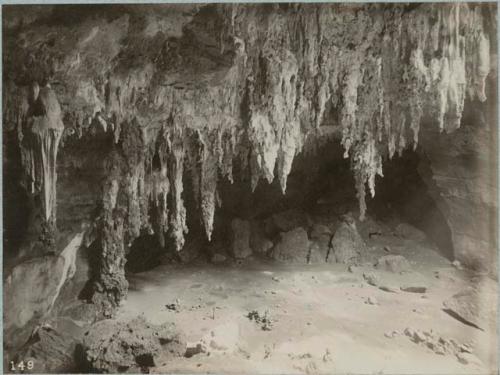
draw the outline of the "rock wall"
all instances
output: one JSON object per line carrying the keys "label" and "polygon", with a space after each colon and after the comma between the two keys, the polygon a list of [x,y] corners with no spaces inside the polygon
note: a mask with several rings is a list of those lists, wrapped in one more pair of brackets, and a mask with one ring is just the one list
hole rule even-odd
{"label": "rock wall", "polygon": [[421,173],[433,190],[441,210],[445,215],[451,230],[455,258],[470,267],[490,272],[492,276],[497,277],[498,213],[498,187],[497,183],[498,163],[497,155],[498,145],[497,111],[494,103],[497,96],[496,83],[492,78],[489,82],[490,103],[471,102],[461,128],[450,134],[440,136],[429,129],[424,130],[423,151],[430,162],[430,171],[423,169]]}
{"label": "rock wall", "polygon": [[[55,197],[55,159],[59,139],[68,144],[101,142],[102,164],[97,168],[102,175],[99,209],[91,226],[100,246],[93,301],[103,305],[105,311],[112,311],[126,295],[127,283],[124,274],[126,248],[143,232],[155,233],[163,247],[171,243],[178,250],[182,250],[188,230],[185,201],[187,193],[193,196],[207,239],[211,238],[216,210],[221,201],[218,187],[221,180],[248,177],[253,191],[262,179],[270,183],[276,178],[284,194],[294,158],[300,152],[313,152],[321,143],[338,140],[351,164],[362,220],[366,210],[366,188],[374,196],[376,176],[381,177],[383,160],[418,144],[422,114],[430,113],[432,125],[437,131],[453,132],[460,127],[466,98],[486,101],[485,83],[495,55],[495,5],[461,4],[371,4],[153,5],[149,6],[57,7],[41,12],[28,7],[7,7],[3,13],[5,29],[4,90],[4,123],[24,137],[30,117],[30,98],[48,98],[43,115],[49,120],[46,132],[34,131],[35,142],[21,148],[27,152],[50,156],[45,162],[24,164],[28,176],[40,176],[45,221],[53,217]],[[462,227],[459,220],[470,220],[456,200],[449,200],[451,226]],[[472,238],[454,231],[457,253],[470,252],[463,241]],[[437,187],[450,191],[450,187],[438,178]],[[439,163],[432,163],[435,176],[440,176]],[[185,175],[189,175],[191,191],[185,189]],[[441,146],[429,141],[430,153]]]}

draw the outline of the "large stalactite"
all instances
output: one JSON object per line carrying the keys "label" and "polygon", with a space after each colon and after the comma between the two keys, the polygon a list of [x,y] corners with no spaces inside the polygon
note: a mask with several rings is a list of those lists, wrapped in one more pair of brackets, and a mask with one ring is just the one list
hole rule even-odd
{"label": "large stalactite", "polygon": [[[96,18],[81,21],[75,28],[64,24],[52,26],[68,37],[45,40],[36,31],[51,27],[33,22],[8,39],[15,54],[7,61],[6,90],[7,111],[3,121],[16,122],[19,116],[19,93],[31,82],[42,79],[59,83],[57,94],[64,98],[63,112],[74,122],[66,124],[66,137],[79,137],[81,133],[99,127],[113,138],[104,187],[103,211],[100,217],[102,250],[100,261],[100,279],[96,281],[96,291],[107,296],[110,306],[116,306],[126,293],[127,285],[124,275],[124,249],[144,230],[156,233],[162,245],[166,245],[165,234],[171,238],[177,250],[182,249],[187,228],[184,189],[183,177],[185,169],[190,173],[201,222],[209,240],[213,231],[214,215],[218,202],[217,183],[222,178],[233,179],[233,161],[238,160],[244,172],[250,175],[252,190],[262,178],[270,182],[278,178],[284,194],[294,157],[301,152],[306,141],[321,142],[323,125],[328,114],[336,113],[334,130],[351,163],[362,219],[366,210],[365,198],[367,187],[371,196],[375,195],[376,176],[382,176],[382,161],[418,144],[421,118],[429,111],[439,131],[451,132],[459,127],[466,97],[485,101],[485,81],[490,69],[493,10],[484,5],[462,4],[424,4],[416,6],[393,4],[350,5],[332,4],[216,5],[191,7],[174,24],[183,23],[183,28],[162,29],[151,17],[144,21],[143,9],[130,6],[125,15],[108,20]],[[38,165],[33,169],[42,175],[46,216],[53,217],[55,157],[63,123],[53,121],[55,108],[49,107],[46,130],[35,132]]]}

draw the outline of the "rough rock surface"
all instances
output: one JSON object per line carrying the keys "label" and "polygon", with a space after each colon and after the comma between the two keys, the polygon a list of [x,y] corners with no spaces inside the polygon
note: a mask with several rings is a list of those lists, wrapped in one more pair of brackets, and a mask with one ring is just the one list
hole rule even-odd
{"label": "rough rock surface", "polygon": [[366,245],[357,230],[355,222],[350,216],[344,220],[336,231],[332,239],[331,246],[331,250],[328,256],[328,262],[331,263],[335,262],[348,264],[355,263],[366,250]]}
{"label": "rough rock surface", "polygon": [[39,318],[45,315],[51,308],[60,290],[61,285],[66,279],[66,262],[64,257],[60,256],[49,256],[40,257],[24,262],[16,266],[8,277],[4,285],[4,311],[5,317],[4,324],[4,328],[7,329],[13,326],[18,327],[22,327],[29,321],[34,318]]}
{"label": "rough rock surface", "polygon": [[75,350],[77,343],[74,337],[62,331],[58,331],[48,326],[40,326],[35,329],[27,342],[18,352],[14,357],[15,363],[33,361],[34,366],[32,370],[26,372],[31,373],[73,373],[78,368],[75,359]]}
{"label": "rough rock surface", "polygon": [[183,356],[186,350],[186,340],[182,333],[177,332],[174,326],[166,324],[158,326],[147,323],[144,318],[140,317],[126,322],[111,320],[101,321],[93,325],[83,338],[83,360],[85,365],[90,371],[114,373],[127,371],[140,372],[150,367],[156,366],[172,357]]}
{"label": "rough rock surface", "polygon": [[494,301],[496,300],[495,289],[491,288],[484,284],[476,287],[470,287],[454,295],[445,301],[443,302],[444,310],[457,319],[467,324],[472,325],[484,330],[489,328],[486,322],[496,315],[496,305]]}
{"label": "rough rock surface", "polygon": [[237,259],[243,259],[251,255],[252,251],[250,247],[250,222],[236,218],[232,220],[231,224],[232,234],[231,251],[233,256]]}
{"label": "rough rock surface", "polygon": [[306,263],[308,258],[310,243],[305,229],[301,228],[297,228],[287,232],[281,233],[279,240],[271,251],[271,257],[276,260],[285,262],[298,263]]}

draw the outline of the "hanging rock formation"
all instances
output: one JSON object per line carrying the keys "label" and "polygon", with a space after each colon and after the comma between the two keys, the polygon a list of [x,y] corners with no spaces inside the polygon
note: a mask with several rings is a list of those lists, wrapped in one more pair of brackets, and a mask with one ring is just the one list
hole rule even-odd
{"label": "hanging rock formation", "polygon": [[[332,138],[340,141],[351,164],[362,220],[366,212],[365,191],[374,196],[377,176],[383,177],[382,162],[409,147],[417,148],[421,123],[424,119],[439,131],[451,132],[460,127],[465,102],[472,100],[486,101],[486,81],[496,55],[490,52],[496,37],[495,6],[459,3],[455,4],[355,4],[168,5],[104,7],[99,14],[70,7],[63,13],[75,15],[69,23],[54,6],[41,20],[13,8],[4,10],[7,56],[4,65],[4,122],[9,128],[33,119],[32,145],[25,157],[25,173],[41,186],[46,221],[53,220],[55,213],[55,164],[59,139],[76,142],[86,134],[106,134],[109,151],[106,156],[101,212],[96,220],[102,249],[99,260],[99,274],[95,281],[96,298],[113,308],[123,299],[127,290],[124,269],[126,247],[143,232],[155,233],[164,247],[171,241],[177,250],[182,249],[188,229],[185,197],[191,193],[199,209],[199,220],[210,240],[214,226],[214,213],[220,203],[218,184],[224,177],[233,182],[235,168],[249,180],[253,190],[262,178],[270,183],[277,177],[284,194],[295,155],[301,152],[314,152],[314,145]],[[53,88],[32,89],[30,102],[25,93],[34,82],[49,82]],[[193,192],[184,188],[188,175]],[[62,102],[62,113],[56,98]]]}

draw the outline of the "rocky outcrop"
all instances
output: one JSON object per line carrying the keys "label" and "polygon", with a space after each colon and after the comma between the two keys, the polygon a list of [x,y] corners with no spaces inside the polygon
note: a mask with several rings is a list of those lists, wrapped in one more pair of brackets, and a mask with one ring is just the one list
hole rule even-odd
{"label": "rocky outcrop", "polygon": [[328,263],[336,263],[353,264],[359,261],[362,255],[366,252],[367,248],[365,243],[358,232],[355,221],[351,216],[347,215],[342,218],[342,222],[336,231],[331,241],[331,249],[328,255]]}
{"label": "rocky outcrop", "polygon": [[[14,363],[20,363],[22,360],[26,367],[24,373],[73,373],[77,371],[77,366],[75,358],[75,351],[77,344],[72,336],[66,333],[56,330],[49,326],[39,326],[33,332],[31,336],[24,346],[18,351],[14,357]],[[33,365],[28,367],[28,362]]]}
{"label": "rocky outcrop", "polygon": [[[101,206],[94,220],[100,245],[98,272],[94,276],[94,300],[110,312],[126,296],[127,284],[124,274],[126,248],[144,231],[155,234],[162,246],[182,250],[188,230],[185,196],[191,195],[208,240],[212,237],[215,211],[223,200],[218,193],[221,180],[233,181],[236,170],[255,190],[261,178],[270,183],[275,179],[284,193],[296,154],[313,151],[320,142],[339,140],[351,165],[362,220],[366,212],[366,189],[374,196],[376,176],[382,176],[382,160],[418,143],[423,113],[430,113],[435,130],[451,132],[459,128],[466,97],[486,101],[485,81],[494,55],[489,53],[496,34],[493,8],[487,5],[457,3],[406,5],[277,4],[271,5],[225,4],[107,8],[101,11],[64,8],[74,15],[75,22],[67,23],[55,6],[43,14],[43,21],[30,11],[12,7],[4,13],[5,22],[4,101],[6,129],[20,128],[19,134],[25,137],[30,123],[35,124],[25,162],[27,188],[33,181],[41,183],[44,218],[53,217],[55,197],[55,163],[59,139],[69,144],[105,138]],[[472,246],[460,245],[473,237],[456,230],[457,253],[471,253]],[[451,210],[453,225],[462,228],[459,210]],[[184,188],[187,175],[193,191]]]}
{"label": "rocky outcrop", "polygon": [[43,317],[50,312],[65,282],[72,278],[76,270],[76,254],[82,242],[83,234],[78,234],[58,256],[49,255],[28,260],[15,266],[7,278],[4,287],[4,302],[5,308],[4,328],[7,330],[11,328],[20,328],[26,325],[31,319]]}
{"label": "rocky outcrop", "polygon": [[125,322],[121,321],[107,320],[96,323],[84,336],[82,347],[84,367],[90,371],[99,373],[140,372],[144,371],[151,367],[160,365],[172,358],[185,355],[186,349],[186,341],[183,335],[175,330],[175,326],[166,324],[158,326],[147,323],[144,318],[140,317]]}

